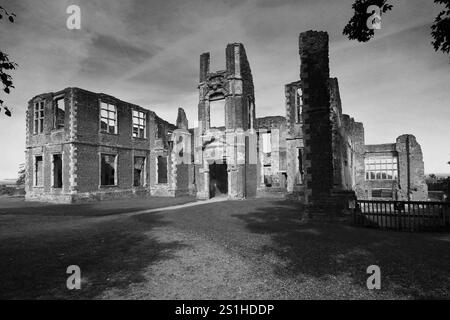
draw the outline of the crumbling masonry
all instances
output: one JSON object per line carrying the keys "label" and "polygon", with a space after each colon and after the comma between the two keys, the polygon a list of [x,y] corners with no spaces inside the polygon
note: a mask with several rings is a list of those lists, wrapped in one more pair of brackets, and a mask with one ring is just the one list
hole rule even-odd
{"label": "crumbling masonry", "polygon": [[[180,107],[175,125],[165,121],[149,110],[102,93],[95,93],[77,88],[68,88],[58,92],[41,94],[31,99],[27,108],[26,173],[26,199],[59,202],[70,202],[151,195],[172,197],[191,194],[201,200],[221,196],[231,199],[242,199],[252,197],[273,197],[294,199],[313,206],[326,204],[339,205],[356,196],[361,199],[425,200],[427,196],[421,148],[413,135],[401,135],[394,144],[364,145],[364,125],[343,113],[338,80],[329,76],[328,36],[326,32],[307,31],[299,35],[300,79],[285,85],[285,116],[256,118],[256,102],[251,68],[243,45],[238,43],[229,44],[226,48],[226,70],[210,71],[210,53],[200,55],[198,123],[194,128],[190,128],[185,112]],[[218,127],[211,124],[211,116],[220,111],[224,114],[224,125]],[[224,110],[217,110],[216,101],[224,101]]]}

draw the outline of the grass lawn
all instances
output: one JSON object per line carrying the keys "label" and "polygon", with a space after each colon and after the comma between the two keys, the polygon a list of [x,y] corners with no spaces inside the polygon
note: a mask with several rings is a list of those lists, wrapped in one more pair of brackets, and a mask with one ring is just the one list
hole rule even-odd
{"label": "grass lawn", "polygon": [[[130,213],[137,211],[191,202],[191,198],[172,199],[152,198],[136,200],[118,200],[79,205],[50,205],[0,199],[0,298],[12,299],[23,298],[34,299],[51,298],[76,299],[85,298],[108,299],[385,299],[450,298],[450,233],[408,233],[376,230],[343,225],[310,223],[302,226],[298,219],[302,207],[294,202],[264,199],[220,202],[155,213]],[[82,290],[69,291],[66,287],[66,267],[73,264],[80,265],[82,276]],[[377,264],[381,269],[381,290],[367,290],[366,285],[366,267]]]}

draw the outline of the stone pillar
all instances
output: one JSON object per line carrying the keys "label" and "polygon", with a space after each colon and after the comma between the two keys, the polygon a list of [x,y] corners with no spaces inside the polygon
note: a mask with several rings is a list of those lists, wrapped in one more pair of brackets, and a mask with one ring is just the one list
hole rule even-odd
{"label": "stone pillar", "polygon": [[198,106],[198,123],[199,133],[200,135],[204,134],[206,127],[207,122],[206,115],[206,111],[207,107],[206,105],[206,101],[202,100],[200,100]]}
{"label": "stone pillar", "polygon": [[231,150],[230,154],[227,154],[228,174],[228,186],[229,192],[228,194],[230,199],[241,199],[245,198],[246,194],[245,186],[246,178],[246,153],[245,132],[241,129],[237,129],[234,133],[230,132],[227,136],[227,140],[231,142],[233,140],[233,144],[227,147],[227,152]]}
{"label": "stone pillar", "polygon": [[354,188],[356,195],[358,199],[366,199],[365,188],[365,166],[364,162],[365,154],[365,143],[364,130],[363,123],[355,122],[352,129],[352,140],[354,144],[355,159],[354,166]]}
{"label": "stone pillar", "polygon": [[255,197],[257,192],[258,176],[258,166],[257,145],[258,141],[257,138],[257,134],[255,130],[251,129],[251,130],[247,131],[245,140],[246,148],[246,161],[245,159],[246,167],[245,173],[246,175],[245,179],[246,183],[245,196],[246,198],[251,197]]}
{"label": "stone pillar", "polygon": [[207,83],[210,65],[210,53],[203,53],[200,57],[200,66],[199,87],[198,85],[199,91],[198,118],[200,130],[201,128],[200,133],[203,134],[208,127],[209,129],[209,100],[207,100],[208,87]]}
{"label": "stone pillar", "polygon": [[175,191],[175,195],[187,195],[192,193],[194,189],[193,182],[193,176],[191,172],[193,168],[191,161],[192,161],[191,140],[191,135],[188,130],[181,129],[177,129],[172,133],[173,148],[171,156],[173,164],[173,188]]}
{"label": "stone pillar", "polygon": [[[250,68],[243,45],[239,43],[235,43],[231,44],[228,44],[226,50],[226,64],[228,95],[226,99],[226,129],[236,129],[240,128],[246,130],[250,127],[250,122],[255,120],[253,112],[254,108],[254,96],[253,81]],[[252,115],[250,115],[250,109],[252,109]]]}
{"label": "stone pillar", "polygon": [[237,181],[238,181],[236,198],[240,199],[244,199],[246,195],[245,186],[246,188],[246,179],[245,181],[246,173],[246,141],[245,137],[246,133],[241,129],[237,129],[236,133],[237,165]]}
{"label": "stone pillar", "polygon": [[414,136],[410,134],[405,134],[397,138],[396,143],[396,149],[398,153],[398,158],[399,190],[399,200],[414,201],[425,201],[428,197],[428,191],[425,179],[423,157],[421,147]]}
{"label": "stone pillar", "polygon": [[236,111],[238,103],[237,102],[242,98],[230,95],[226,97],[225,102],[225,126],[228,131],[236,129]]}
{"label": "stone pillar", "polygon": [[210,65],[210,52],[201,54],[200,59],[200,83],[202,83],[206,81],[207,79],[207,74],[209,73]]}
{"label": "stone pillar", "polygon": [[200,199],[205,200],[210,198],[209,187],[209,165],[207,161],[204,161],[202,168],[199,170],[200,174],[200,179],[202,179],[203,184],[202,189],[198,190],[197,193],[197,198]]}
{"label": "stone pillar", "polygon": [[176,123],[177,128],[185,130],[188,130],[188,122],[184,109],[180,107],[179,109],[178,107],[178,114],[177,118]]}
{"label": "stone pillar", "polygon": [[350,123],[350,117],[347,115],[342,115],[342,109],[337,78],[330,78],[329,81],[330,103],[330,117],[332,132],[332,142],[333,164],[333,179],[334,189],[339,190],[347,190],[344,163],[347,142],[346,137],[342,135],[343,131],[339,124]]}
{"label": "stone pillar", "polygon": [[233,44],[228,44],[226,48],[226,66],[227,72],[235,78],[240,78],[241,76],[241,53],[243,46],[242,44],[238,43],[231,43]]}
{"label": "stone pillar", "polygon": [[304,121],[303,132],[305,148],[305,158],[306,202],[314,205],[314,200],[326,198],[330,196],[333,183],[333,173],[332,142],[330,116],[330,102],[328,86],[329,72],[328,43],[328,35],[326,32],[308,31],[300,34],[299,41],[299,50],[301,61],[300,75],[303,87],[303,109]]}

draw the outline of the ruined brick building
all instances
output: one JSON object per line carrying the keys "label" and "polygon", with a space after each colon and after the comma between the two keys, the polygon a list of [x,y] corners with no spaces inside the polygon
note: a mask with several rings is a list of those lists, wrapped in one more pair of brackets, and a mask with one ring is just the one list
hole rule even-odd
{"label": "ruined brick building", "polygon": [[[338,80],[329,76],[328,36],[326,32],[307,31],[299,35],[300,79],[285,86],[285,116],[256,118],[256,103],[252,74],[244,46],[238,43],[229,44],[226,48],[226,69],[210,72],[210,53],[200,55],[198,125],[190,129],[183,109],[179,109],[176,125],[163,120],[150,110],[120,100],[111,96],[74,88],[39,95],[30,100],[27,111],[26,160],[26,199],[63,202],[144,195],[166,196],[193,195],[202,200],[222,195],[232,199],[241,199],[251,197],[275,197],[296,199],[312,205],[332,197],[346,198],[355,194],[362,199],[398,199],[425,200],[427,196],[421,148],[413,135],[401,135],[393,144],[365,145],[363,124],[342,113]],[[212,123],[211,116],[217,113],[224,114],[222,124]],[[216,101],[224,101],[224,105],[218,106]]]}

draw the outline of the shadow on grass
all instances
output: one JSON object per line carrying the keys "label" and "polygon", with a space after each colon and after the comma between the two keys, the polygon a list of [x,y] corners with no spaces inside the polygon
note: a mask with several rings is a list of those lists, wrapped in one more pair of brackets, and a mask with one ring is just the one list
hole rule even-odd
{"label": "shadow on grass", "polygon": [[39,202],[27,202],[22,199],[0,199],[0,215],[25,215],[36,216],[40,215],[45,216],[88,216],[92,217],[97,216],[105,216],[118,214],[126,212],[130,212],[160,208],[170,206],[183,204],[196,201],[194,197],[187,197],[168,198],[170,197],[153,197],[141,198],[121,199],[98,201],[86,203],[64,204],[55,204]]}
{"label": "shadow on grass", "polygon": [[450,299],[450,244],[448,235],[424,233],[408,233],[376,230],[339,224],[300,223],[300,213],[303,209],[302,205],[294,202],[276,201],[272,205],[251,213],[232,215],[245,221],[247,229],[254,233],[270,234],[273,241],[273,245],[261,247],[261,253],[272,252],[284,262],[283,266],[275,265],[275,272],[278,276],[303,278],[312,277],[324,279],[340,275],[349,275],[355,284],[365,288],[368,275],[365,271],[369,265],[377,265],[381,268],[382,280],[382,289],[378,292],[382,295],[388,291],[393,294],[422,299],[443,298]]}
{"label": "shadow on grass", "polygon": [[[87,299],[96,298],[109,289],[125,289],[130,285],[146,281],[145,274],[147,267],[165,259],[170,259],[175,251],[184,247],[184,243],[176,242],[161,242],[150,234],[151,229],[167,225],[160,214],[145,214],[92,225],[81,229],[72,230],[65,232],[54,230],[38,237],[27,236],[4,239],[0,244],[0,299]],[[82,284],[80,290],[67,290],[66,285],[67,276],[66,270],[69,265],[78,265],[81,269]]]}

